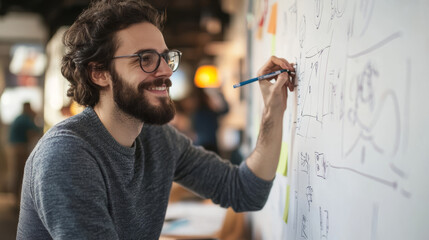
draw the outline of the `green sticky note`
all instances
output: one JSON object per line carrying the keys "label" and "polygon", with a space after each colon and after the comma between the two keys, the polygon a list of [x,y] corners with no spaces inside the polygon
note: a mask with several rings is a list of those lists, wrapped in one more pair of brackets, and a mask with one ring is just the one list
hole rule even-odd
{"label": "green sticky note", "polygon": [[290,185],[287,185],[286,200],[285,208],[284,210],[283,219],[285,222],[286,224],[288,221],[288,214],[289,210],[290,196]]}
{"label": "green sticky note", "polygon": [[288,156],[288,146],[286,142],[282,142],[280,156],[278,165],[277,169],[277,173],[284,175],[282,176],[287,176],[287,172]]}
{"label": "green sticky note", "polygon": [[271,55],[275,55],[276,53],[276,36],[275,33],[272,37],[271,48]]}

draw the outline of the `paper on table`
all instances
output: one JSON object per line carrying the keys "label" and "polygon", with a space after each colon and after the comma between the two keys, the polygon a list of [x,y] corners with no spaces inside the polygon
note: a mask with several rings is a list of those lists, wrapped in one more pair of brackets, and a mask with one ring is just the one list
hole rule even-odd
{"label": "paper on table", "polygon": [[212,204],[206,204],[195,202],[180,202],[169,204],[167,209],[166,218],[161,234],[164,235],[171,235],[202,236],[208,236],[216,234],[221,229],[226,213],[226,209],[220,207],[220,206]]}

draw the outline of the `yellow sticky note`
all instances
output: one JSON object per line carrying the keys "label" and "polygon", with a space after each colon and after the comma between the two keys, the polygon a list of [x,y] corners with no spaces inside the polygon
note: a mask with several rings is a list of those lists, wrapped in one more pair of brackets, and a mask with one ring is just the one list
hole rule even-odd
{"label": "yellow sticky note", "polygon": [[276,34],[277,20],[277,2],[273,4],[271,8],[271,13],[268,25],[268,30],[267,28],[268,33],[275,34]]}
{"label": "yellow sticky note", "polygon": [[280,156],[278,165],[277,169],[277,173],[284,175],[282,176],[287,176],[287,172],[288,156],[288,146],[286,142],[282,142]]}
{"label": "yellow sticky note", "polygon": [[288,214],[289,210],[290,196],[290,185],[287,185],[286,200],[284,212],[283,216],[283,220],[285,221],[286,224],[288,221]]}
{"label": "yellow sticky note", "polygon": [[272,36],[271,49],[271,55],[276,55],[276,36],[274,35]]}

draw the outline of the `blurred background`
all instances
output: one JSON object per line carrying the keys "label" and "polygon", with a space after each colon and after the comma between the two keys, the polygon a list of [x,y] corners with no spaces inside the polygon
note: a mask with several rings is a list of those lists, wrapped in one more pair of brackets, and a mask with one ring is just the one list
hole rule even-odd
{"label": "blurred background", "polygon": [[[25,157],[45,131],[58,122],[82,111],[82,107],[71,101],[65,94],[69,84],[60,74],[60,61],[64,51],[61,40],[64,32],[82,10],[88,6],[90,0],[0,0],[0,233],[1,239],[15,239],[16,224],[18,220],[16,205],[19,195],[16,194],[22,167],[16,159]],[[249,64],[246,60],[247,38],[247,13],[248,4],[246,0],[149,0],[151,4],[158,9],[167,12],[167,21],[163,31],[167,46],[171,49],[178,49],[184,54],[178,71],[172,75],[173,86],[169,91],[177,107],[177,114],[171,124],[193,139],[195,143],[215,152],[237,164],[242,161],[244,141],[243,136],[246,118],[245,89],[233,89],[232,85],[246,78]],[[23,139],[15,139],[17,134],[14,129],[24,130],[27,137]]]}

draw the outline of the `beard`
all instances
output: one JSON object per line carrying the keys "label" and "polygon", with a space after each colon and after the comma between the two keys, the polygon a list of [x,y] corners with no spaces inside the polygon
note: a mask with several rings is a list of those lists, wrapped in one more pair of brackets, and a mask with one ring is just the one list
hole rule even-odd
{"label": "beard", "polygon": [[138,85],[137,89],[135,89],[127,83],[119,76],[115,70],[112,70],[111,73],[113,85],[113,93],[114,101],[121,111],[145,123],[157,125],[165,124],[172,120],[175,114],[175,107],[170,97],[159,97],[160,105],[156,106],[151,104],[147,96],[144,95],[144,90],[150,87],[162,86],[164,84],[169,88],[172,84],[170,79],[157,79],[151,82],[143,82]]}

